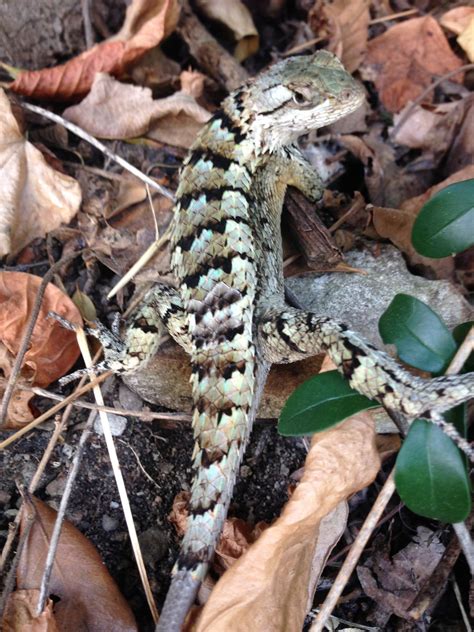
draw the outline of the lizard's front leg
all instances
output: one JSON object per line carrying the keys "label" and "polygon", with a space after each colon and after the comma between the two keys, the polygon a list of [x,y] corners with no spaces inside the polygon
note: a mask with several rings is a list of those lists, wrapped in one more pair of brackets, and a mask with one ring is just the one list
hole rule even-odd
{"label": "lizard's front leg", "polygon": [[473,397],[474,393],[474,373],[425,379],[412,375],[387,354],[379,350],[345,325],[329,318],[318,316],[311,312],[290,308],[274,308],[260,314],[258,328],[259,342],[264,358],[271,363],[293,362],[326,351],[339,371],[348,379],[352,388],[383,405],[389,413],[401,414],[410,421],[418,417],[430,419],[441,426],[445,431],[470,458],[474,459],[474,449],[459,435],[454,436],[452,431],[442,419],[441,413]]}
{"label": "lizard's front leg", "polygon": [[[115,373],[127,373],[143,367],[155,354],[158,348],[160,340],[160,323],[162,323],[173,339],[189,353],[191,348],[187,325],[186,317],[179,294],[173,287],[158,282],[146,293],[139,306],[127,322],[124,338],[120,338],[118,323],[113,325],[111,332],[98,321],[95,328],[90,327],[86,328],[86,333],[95,337],[101,342],[104,350],[104,360],[92,368],[77,371],[65,377],[60,382],[64,384],[90,373],[99,373],[106,370],[111,370]],[[52,314],[57,319],[65,326],[71,328],[69,323]]]}
{"label": "lizard's front leg", "polygon": [[285,182],[286,185],[293,186],[312,202],[316,202],[320,200],[324,189],[322,181],[318,174],[312,166],[303,155],[299,149],[295,147],[290,147],[282,151],[282,156],[278,158],[279,179]]}

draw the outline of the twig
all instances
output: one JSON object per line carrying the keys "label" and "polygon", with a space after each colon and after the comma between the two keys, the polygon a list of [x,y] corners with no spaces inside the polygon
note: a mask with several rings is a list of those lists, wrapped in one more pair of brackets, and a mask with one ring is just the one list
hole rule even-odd
{"label": "twig", "polygon": [[[158,613],[151,589],[148,579],[134,523],[130,505],[123,477],[108,420],[106,413],[99,411],[99,415],[106,444],[111,464],[114,474],[129,534],[139,573],[151,613],[155,623],[158,621]],[[93,364],[83,329],[79,327],[76,331],[79,346],[87,368],[92,368]],[[100,406],[104,406],[104,400],[100,389],[97,384],[93,390],[96,401]]]}
{"label": "twig", "polygon": [[44,276],[38,289],[28,323],[25,330],[9,379],[4,392],[0,414],[0,425],[4,424],[7,416],[8,408],[15,386],[16,381],[20,372],[26,352],[27,352],[33,330],[37,320],[41,306],[42,300],[48,284],[59,269],[87,250],[83,249],[63,257],[50,268]]}
{"label": "twig", "polygon": [[83,17],[84,29],[84,34],[85,38],[86,48],[89,49],[94,45],[94,41],[93,30],[90,15],[90,0],[81,0],[82,13]]}
{"label": "twig", "polygon": [[0,451],[12,443],[31,430],[36,427],[73,401],[79,396],[93,389],[97,385],[112,375],[112,371],[107,371],[73,393],[31,422],[11,435],[6,439],[0,443]]}
{"label": "twig", "polygon": [[440,84],[444,81],[462,72],[474,69],[474,63],[470,63],[462,66],[443,75],[436,80],[429,86],[414,100],[406,111],[401,117],[400,119],[390,132],[390,136],[394,138],[400,129],[411,115],[416,106],[420,104],[426,96]]}
{"label": "twig", "polygon": [[[172,421],[190,423],[193,415],[182,412],[173,413],[157,412],[142,410],[130,410],[108,406],[99,406],[91,402],[87,402],[82,400],[70,401],[70,406],[86,409],[105,412],[122,416],[136,417],[142,421],[152,421],[156,420],[167,421]],[[38,396],[57,401],[64,401],[65,397],[38,387],[26,387],[20,387],[20,390],[32,392]]]}
{"label": "twig", "polygon": [[62,525],[64,521],[67,507],[75,480],[79,471],[79,467],[84,451],[86,443],[92,431],[92,425],[97,413],[92,411],[89,416],[81,435],[73,461],[68,475],[66,481],[65,487],[58,510],[52,533],[50,538],[48,550],[43,573],[41,580],[40,589],[37,606],[37,617],[42,613],[46,603],[51,575],[61,531]]}
{"label": "twig", "polygon": [[312,39],[311,39],[293,47],[282,54],[283,57],[286,57],[296,53],[298,53],[311,47],[328,38],[322,37],[317,37]]}
{"label": "twig", "polygon": [[36,113],[63,126],[70,131],[95,147],[110,159],[117,163],[123,168],[131,173],[154,189],[158,191],[164,196],[174,202],[174,196],[170,191],[142,172],[127,161],[111,151],[102,143],[94,137],[78,126],[68,121],[62,117],[51,112],[41,107],[24,102],[22,106],[26,109]]}
{"label": "twig", "polygon": [[391,14],[377,18],[375,18],[369,21],[369,25],[372,25],[384,22],[409,16],[409,15],[418,14],[420,10],[416,9],[410,9],[408,10]]}
{"label": "twig", "polygon": [[453,523],[453,528],[458,538],[461,547],[470,569],[471,576],[474,576],[474,544],[472,540],[471,536],[464,522],[458,523]]}
{"label": "twig", "polygon": [[384,510],[395,490],[394,473],[394,468],[387,479],[372,508],[362,526],[322,606],[315,620],[311,626],[310,632],[322,632],[326,621],[334,609],[340,596],[346,585],[366,545],[383,513]]}

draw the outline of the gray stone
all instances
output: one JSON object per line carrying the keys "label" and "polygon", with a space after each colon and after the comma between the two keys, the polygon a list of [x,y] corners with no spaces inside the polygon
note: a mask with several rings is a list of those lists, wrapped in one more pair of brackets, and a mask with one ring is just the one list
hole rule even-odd
{"label": "gray stone", "polygon": [[[118,436],[122,435],[126,428],[127,424],[127,418],[121,415],[111,414],[113,413],[107,413],[108,418],[112,436]],[[94,431],[99,435],[103,435],[103,431],[101,422],[99,417],[97,417],[94,422]]]}

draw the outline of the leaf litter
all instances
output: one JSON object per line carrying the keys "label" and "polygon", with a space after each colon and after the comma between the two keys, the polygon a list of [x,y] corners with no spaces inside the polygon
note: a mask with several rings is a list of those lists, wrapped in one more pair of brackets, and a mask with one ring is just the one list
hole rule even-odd
{"label": "leaf litter", "polygon": [[[134,141],[114,147],[171,189],[176,187],[176,168],[199,128],[208,118],[236,77],[209,71],[209,63],[222,43],[241,60],[248,58],[245,70],[235,62],[235,68],[254,74],[299,33],[339,55],[350,70],[359,72],[371,97],[354,119],[328,130],[329,141],[320,157],[313,137],[306,141],[315,160],[334,164],[332,186],[344,195],[325,195],[332,222],[338,223],[337,237],[349,247],[367,248],[367,240],[390,239],[406,256],[411,266],[431,278],[453,278],[457,273],[468,282],[474,260],[469,254],[435,261],[418,256],[410,244],[411,227],[423,203],[446,184],[472,178],[472,98],[466,76],[458,72],[429,92],[425,91],[432,81],[472,60],[472,9],[466,6],[427,15],[391,16],[387,4],[363,0],[302,2],[291,20],[284,0],[268,8],[231,3],[235,14],[215,3],[200,3],[199,16],[209,30],[205,44],[185,30],[177,1],[132,0],[121,30],[61,65],[17,73],[9,89],[36,99],[67,102],[65,116],[100,138]],[[110,312],[103,299],[111,284],[99,275],[100,265],[119,275],[154,238],[155,226],[145,187],[132,182],[82,144],[63,142],[56,156],[26,139],[3,92],[0,122],[0,151],[11,188],[4,197],[3,252],[26,264],[38,258],[35,244],[48,235],[47,253],[50,258],[53,235],[66,252],[86,243],[92,248],[80,272],[61,274],[70,295],[78,288],[96,303],[88,307],[101,315]],[[303,477],[280,519],[269,526],[252,515],[250,522],[230,517],[216,559],[216,573],[228,569],[215,587],[202,613],[194,613],[195,627],[253,625],[256,617],[281,616],[279,629],[287,629],[289,619],[298,631],[310,606],[321,569],[340,533],[351,528],[344,508],[336,502],[355,492],[356,477],[338,489],[339,480],[361,466],[357,461],[372,454],[371,463],[361,475],[359,486],[367,485],[375,475],[379,458],[365,445],[353,451],[338,448],[346,430],[335,428],[331,455],[341,452],[337,467],[330,469],[317,447],[327,434],[316,437]],[[427,542],[415,541],[389,562],[371,549],[359,571],[363,591],[380,605],[379,620],[393,615],[408,618],[403,595],[403,576]],[[56,335],[52,337],[52,348],[25,363],[23,378],[31,385],[36,378],[47,384],[69,370]],[[181,474],[169,489],[165,460],[155,463],[142,444],[139,459],[167,489],[156,499],[156,488],[147,493],[142,513],[171,502],[172,494],[183,487],[186,476]],[[84,162],[120,181],[105,194],[90,185],[102,176],[84,171]],[[174,539],[169,522],[162,516],[155,538],[167,552]],[[166,271],[168,254],[160,254],[157,262],[137,280],[141,284]],[[169,222],[170,206],[156,199],[161,235]],[[365,623],[363,595],[353,600],[350,617]],[[316,543],[326,531],[334,534],[322,548],[321,564],[313,562]],[[174,555],[170,551],[158,565],[163,587]],[[13,352],[6,344],[0,354],[1,366],[6,377]],[[334,505],[340,508],[325,530],[319,520]],[[24,600],[26,613],[37,594],[16,592],[14,598]],[[137,427],[134,432],[148,441],[156,442],[149,430]],[[19,422],[31,414],[28,401],[21,402]],[[4,327],[10,339],[20,337],[18,326]],[[77,181],[63,173],[62,161],[77,174]],[[6,291],[9,297],[21,290],[22,281]],[[357,214],[351,212],[355,202],[354,189],[358,190]],[[306,551],[301,557],[289,555],[296,548]],[[311,269],[308,264],[300,261],[299,272]],[[120,296],[119,305],[128,304],[129,295]],[[20,197],[33,200],[29,205],[17,203]],[[50,372],[51,359],[55,359],[57,374]],[[50,604],[44,617],[54,620]],[[38,120],[26,120],[28,132]],[[190,50],[177,43],[180,35]],[[267,475],[263,465],[256,478]],[[326,495],[320,489],[326,483],[330,488]],[[48,325],[39,320],[39,325],[46,333]]]}

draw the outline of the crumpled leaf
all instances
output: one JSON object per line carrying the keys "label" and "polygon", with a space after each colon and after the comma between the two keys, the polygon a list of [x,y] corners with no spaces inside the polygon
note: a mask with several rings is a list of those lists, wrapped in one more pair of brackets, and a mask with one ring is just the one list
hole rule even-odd
{"label": "crumpled leaf", "polygon": [[[391,112],[398,112],[410,101],[415,100],[426,87],[430,85],[433,77],[442,75],[460,67],[463,63],[452,51],[442,30],[435,19],[429,16],[411,19],[393,26],[380,36],[368,42],[368,54],[362,70],[363,78],[374,82],[384,106]],[[451,77],[453,81],[462,82],[463,73]],[[424,99],[430,103],[433,98],[433,91]]]}
{"label": "crumpled leaf", "polygon": [[151,89],[121,83],[104,73],[97,73],[90,93],[80,104],[67,108],[64,113],[65,118],[80,126],[95,136],[112,139],[122,139],[138,137],[149,133],[150,137],[176,146],[189,147],[202,125],[209,120],[211,114],[197,103],[193,95],[199,92],[199,84],[202,89],[202,74],[193,72],[183,72],[181,76],[182,82],[182,90],[164,99],[153,100]]}
{"label": "crumpled leaf", "polygon": [[[37,321],[32,334],[30,345],[26,353],[18,385],[32,384],[45,387],[69,371],[79,356],[75,333],[63,328],[56,320],[47,318],[48,311],[55,311],[68,320],[78,325],[82,324],[82,319],[77,309],[68,296],[52,284],[48,284],[45,292]],[[0,367],[3,371],[5,378],[9,377],[13,361],[16,356],[27,325],[39,286],[42,280],[37,276],[20,272],[0,272]],[[31,420],[32,416],[26,404],[32,395],[21,390],[14,392],[9,409],[9,427],[15,427]]]}
{"label": "crumpled leaf", "polygon": [[456,41],[459,45],[465,52],[470,62],[474,62],[474,15],[470,21],[468,25],[459,36]]}
{"label": "crumpled leaf", "polygon": [[310,579],[314,580],[312,566],[321,520],[343,500],[372,482],[379,468],[379,458],[375,447],[373,423],[367,413],[361,413],[336,427],[314,436],[302,480],[284,509],[282,515],[272,526],[265,530],[257,541],[221,578],[212,592],[196,625],[195,632],[230,630],[241,632],[258,629],[286,632],[300,632],[306,614],[311,604]]}
{"label": "crumpled leaf", "polygon": [[38,99],[49,99],[66,100],[83,96],[90,90],[96,73],[106,72],[118,77],[126,67],[152,48],[156,46],[174,30],[179,16],[179,0],[134,0],[127,10],[127,14],[123,27],[116,36],[95,46],[61,65],[39,70],[21,72],[9,87],[14,92]]}
{"label": "crumpled leaf", "polygon": [[259,35],[254,23],[250,12],[246,6],[239,0],[219,0],[219,3],[214,0],[196,0],[195,4],[200,11],[210,19],[219,22],[227,27],[231,32],[236,42],[234,52],[234,56],[241,62],[258,51],[259,43]]}
{"label": "crumpled leaf", "polygon": [[329,38],[328,49],[339,57],[347,70],[352,73],[357,70],[365,55],[367,47],[369,16],[369,5],[368,0],[357,0],[349,2],[345,0],[336,0],[332,2],[321,0],[314,4],[308,15],[308,21],[315,34],[324,38],[326,34]]}
{"label": "crumpled leaf", "polygon": [[[95,547],[70,522],[66,521],[63,524],[49,586],[50,593],[60,598],[54,609],[59,630],[99,630],[103,632],[136,632],[137,628],[132,612],[105,567]],[[29,512],[33,511],[36,517],[21,555],[17,572],[17,585],[19,589],[39,588],[50,540],[57,513],[47,505],[38,499],[30,497],[26,501]],[[20,528],[25,526],[23,521]]]}
{"label": "crumpled leaf", "polygon": [[456,7],[448,11],[441,16],[440,21],[441,26],[453,32],[457,35],[460,35],[469,25],[473,17],[474,19],[474,7],[465,5]]}
{"label": "crumpled leaf", "polygon": [[51,168],[40,151],[25,139],[12,112],[10,103],[4,91],[0,88],[0,166],[2,177],[2,192],[0,198],[0,256],[17,253],[35,238],[43,237],[49,232],[57,228],[62,222],[68,223],[79,209],[81,201],[81,193],[79,185],[73,178]]}
{"label": "crumpled leaf", "polygon": [[[394,142],[413,148],[432,152],[438,154],[443,154],[451,145],[467,110],[474,105],[474,96],[470,95],[464,99],[451,103],[443,103],[432,106],[428,105],[417,105],[410,113],[408,118],[397,131],[393,138]],[[412,107],[410,102],[399,114],[394,116],[394,126],[403,116],[407,109]]]}
{"label": "crumpled leaf", "polygon": [[60,632],[55,620],[53,613],[53,601],[49,598],[43,611],[39,616],[36,612],[40,590],[30,589],[32,590],[17,590],[10,594],[8,598],[2,620],[2,628],[3,632]]}
{"label": "crumpled leaf", "polygon": [[367,565],[357,567],[358,577],[366,594],[374,600],[381,615],[385,618],[385,612],[393,613],[402,618],[410,620],[411,618],[407,611],[421,589],[435,569],[443,554],[445,547],[434,532],[423,526],[419,526],[412,542],[397,553],[390,559],[388,550],[385,542],[376,541],[377,548],[375,554],[371,556]]}

